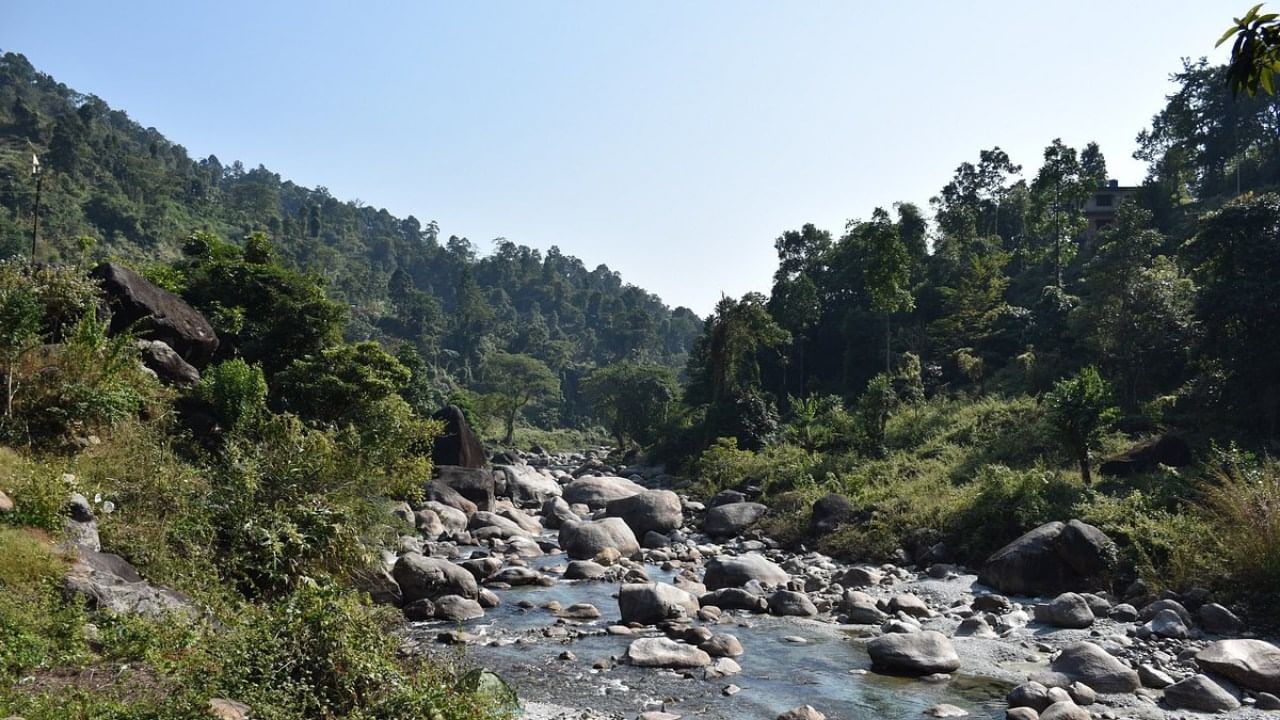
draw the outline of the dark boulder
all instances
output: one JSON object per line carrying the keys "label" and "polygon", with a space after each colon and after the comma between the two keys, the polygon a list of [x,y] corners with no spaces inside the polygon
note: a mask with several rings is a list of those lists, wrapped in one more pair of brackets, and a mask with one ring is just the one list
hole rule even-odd
{"label": "dark boulder", "polygon": [[219,340],[206,318],[178,296],[151,283],[129,268],[113,263],[102,263],[91,273],[105,292],[111,316],[108,332],[114,335],[130,330],[142,338],[164,342],[188,363],[197,368],[204,367],[212,358],[219,345]]}
{"label": "dark boulder", "polygon": [[1091,590],[1103,588],[1107,575],[1115,565],[1115,548],[1110,539],[1095,527],[1076,520],[1065,523],[1054,521],[1041,526],[1021,536],[992,555],[980,570],[979,581],[1006,594],[1021,595],[1057,594],[1062,592]]}
{"label": "dark boulder", "polygon": [[840,526],[854,521],[857,516],[857,511],[852,502],[842,495],[835,493],[830,493],[816,501],[813,506],[811,518],[811,531],[816,536],[821,536],[831,533]]}
{"label": "dark boulder", "polygon": [[1192,461],[1191,450],[1187,443],[1179,437],[1168,435],[1162,435],[1138,444],[1121,454],[1105,460],[1099,470],[1103,476],[1126,477],[1152,470],[1161,465],[1172,467],[1184,467],[1190,465]]}
{"label": "dark boulder", "polygon": [[494,474],[487,469],[446,465],[437,465],[435,482],[441,483],[453,489],[464,498],[474,504],[477,509],[489,511],[494,510],[496,490]]}
{"label": "dark boulder", "polygon": [[475,514],[478,510],[477,505],[464,497],[456,490],[441,479],[437,479],[428,483],[426,490],[426,499],[460,511],[469,517]]}
{"label": "dark boulder", "polygon": [[438,466],[444,465],[468,468],[481,468],[485,466],[486,460],[483,447],[470,428],[465,416],[461,409],[455,405],[449,405],[434,413],[432,418],[443,422],[444,426],[442,433],[435,438],[432,454],[433,463]]}

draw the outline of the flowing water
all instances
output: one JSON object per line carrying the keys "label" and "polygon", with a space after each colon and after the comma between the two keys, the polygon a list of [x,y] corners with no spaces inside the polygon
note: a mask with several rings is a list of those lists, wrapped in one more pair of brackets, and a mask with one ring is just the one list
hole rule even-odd
{"label": "flowing water", "polygon": [[[874,718],[918,720],[926,709],[941,702],[959,706],[977,717],[1003,718],[1003,696],[1009,685],[994,680],[958,674],[944,683],[869,674],[870,661],[862,645],[838,625],[793,618],[733,613],[711,629],[738,637],[746,653],[737,659],[742,674],[703,681],[701,669],[688,672],[692,680],[676,671],[637,668],[616,662],[603,672],[591,669],[596,660],[622,657],[633,637],[609,635],[604,629],[617,619],[616,583],[560,580],[552,587],[523,587],[498,591],[502,606],[486,611],[486,617],[463,624],[462,629],[482,639],[466,648],[465,663],[490,669],[504,678],[524,701],[544,702],[632,719],[642,710],[663,707],[669,712],[697,718],[773,720],[781,712],[803,704],[812,705],[833,719]],[[572,640],[545,636],[542,631],[556,624],[556,615],[540,606],[553,601],[564,607],[589,602],[602,612],[601,620],[568,624],[583,633]],[[415,624],[410,632],[430,647],[430,638],[457,625],[434,622]],[[530,566],[542,570],[567,564],[563,553],[531,559]],[[651,580],[670,582],[673,574],[652,565],[645,566]],[[732,683],[742,691],[726,697],[721,690]],[[558,659],[566,649],[577,657],[573,660]],[[528,599],[535,607],[525,610],[516,604]],[[430,653],[450,652],[436,645]]]}

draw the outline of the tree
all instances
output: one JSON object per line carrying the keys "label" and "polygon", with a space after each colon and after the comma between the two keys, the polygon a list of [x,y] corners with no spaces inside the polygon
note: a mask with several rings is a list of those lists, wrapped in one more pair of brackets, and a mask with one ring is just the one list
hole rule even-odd
{"label": "tree", "polygon": [[897,228],[882,208],[875,208],[870,222],[863,224],[861,231],[867,255],[864,267],[865,284],[870,298],[871,310],[885,314],[885,371],[889,372],[891,368],[891,315],[896,312],[908,312],[914,308],[914,300],[910,288],[910,276],[911,258]]}
{"label": "tree", "polygon": [[376,342],[366,341],[326,348],[315,354],[296,359],[274,379],[275,403],[282,410],[292,412],[307,420],[328,425],[367,424],[376,413],[382,400],[396,394],[408,385],[412,373],[397,358],[384,351]]}
{"label": "tree", "polygon": [[1087,366],[1073,376],[1058,381],[1046,397],[1049,420],[1058,433],[1064,447],[1078,463],[1083,482],[1088,486],[1091,482],[1091,453],[1097,449],[1106,433],[1113,427],[1119,416],[1119,410],[1113,405],[1111,388],[1101,376],[1095,366]]}
{"label": "tree", "polygon": [[497,352],[490,355],[485,362],[483,388],[504,421],[505,431],[503,442],[509,444],[513,442],[515,419],[526,407],[544,402],[557,397],[560,392],[560,383],[550,369],[542,362],[526,355]]}
{"label": "tree", "polygon": [[1280,378],[1275,371],[1280,365],[1280,284],[1275,281],[1275,268],[1280,267],[1280,194],[1246,196],[1205,217],[1198,234],[1182,248],[1183,256],[1193,269],[1192,275],[1200,289],[1196,301],[1196,315],[1203,332],[1197,353],[1207,385],[1216,388],[1232,419],[1241,427],[1274,439],[1280,426]]}
{"label": "tree", "polygon": [[1261,88],[1269,95],[1275,95],[1274,75],[1280,71],[1280,14],[1259,12],[1264,3],[1259,3],[1251,8],[1243,17],[1233,19],[1234,24],[1228,28],[1217,42],[1215,47],[1222,45],[1234,36],[1231,57],[1228,67],[1227,80],[1233,92],[1237,94],[1243,90],[1252,96]]}
{"label": "tree", "polygon": [[592,371],[583,382],[582,391],[592,408],[593,415],[605,423],[621,449],[629,438],[643,443],[652,441],[656,430],[666,419],[669,407],[677,399],[678,387],[674,373],[667,367],[646,363],[621,362]]}

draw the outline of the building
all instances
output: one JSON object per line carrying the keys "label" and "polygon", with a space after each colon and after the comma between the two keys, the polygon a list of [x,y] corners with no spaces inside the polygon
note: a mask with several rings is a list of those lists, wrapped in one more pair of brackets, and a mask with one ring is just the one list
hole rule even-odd
{"label": "building", "polygon": [[1104,228],[1112,222],[1121,203],[1141,190],[1141,186],[1120,186],[1117,180],[1110,180],[1106,185],[1098,188],[1095,192],[1084,204],[1083,213],[1087,221],[1087,227],[1083,235],[1086,240],[1091,240]]}

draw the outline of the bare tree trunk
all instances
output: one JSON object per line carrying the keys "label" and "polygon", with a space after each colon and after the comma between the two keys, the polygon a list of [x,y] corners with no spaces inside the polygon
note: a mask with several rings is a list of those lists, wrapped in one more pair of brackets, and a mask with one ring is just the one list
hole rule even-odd
{"label": "bare tree trunk", "polygon": [[1091,486],[1091,475],[1090,460],[1087,452],[1079,457],[1079,466],[1082,479],[1085,486]]}

